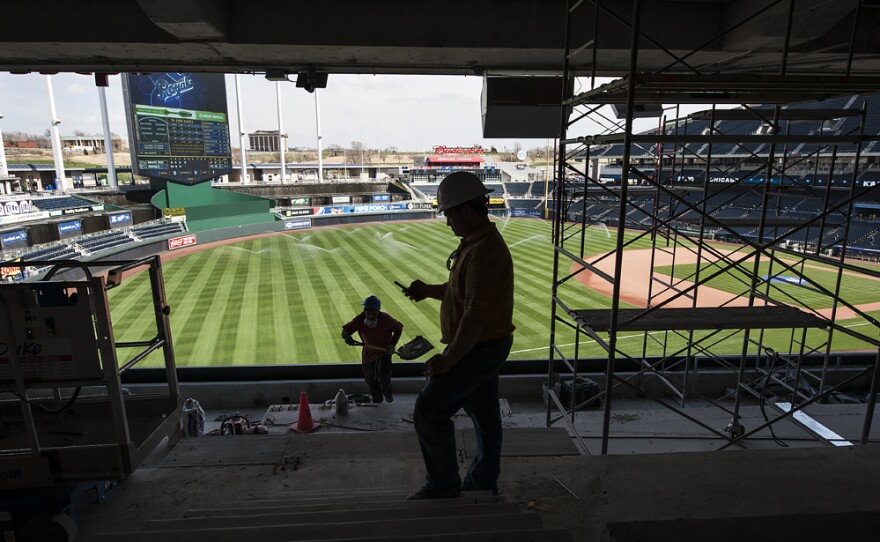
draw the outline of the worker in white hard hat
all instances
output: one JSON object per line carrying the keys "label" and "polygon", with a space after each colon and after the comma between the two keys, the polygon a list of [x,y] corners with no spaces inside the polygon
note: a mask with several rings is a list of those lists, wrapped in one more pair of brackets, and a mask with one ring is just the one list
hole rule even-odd
{"label": "worker in white hard hat", "polygon": [[[381,403],[383,399],[388,402],[393,402],[392,373],[392,356],[402,333],[403,325],[387,313],[381,311],[381,301],[376,295],[369,295],[362,303],[363,311],[342,327],[342,338],[348,345],[362,345],[362,368],[365,381],[370,390],[373,403]],[[352,339],[355,332],[359,333],[360,343]]]}
{"label": "worker in white hard hat", "polygon": [[[441,340],[446,346],[443,352],[430,358],[425,364],[425,374],[428,380],[417,398],[414,410],[414,423],[426,468],[426,485],[409,496],[409,500],[458,497],[462,490],[489,490],[497,493],[502,439],[498,392],[499,371],[509,354],[513,340],[513,263],[507,245],[488,215],[487,196],[490,192],[475,174],[456,171],[444,178],[438,189],[438,210],[445,214],[447,224],[462,241],[447,261],[449,276],[446,283],[430,285],[415,279],[405,292],[414,302],[429,298],[441,300],[440,313]],[[462,407],[471,418],[477,435],[477,451],[462,482],[460,477],[452,416]]]}

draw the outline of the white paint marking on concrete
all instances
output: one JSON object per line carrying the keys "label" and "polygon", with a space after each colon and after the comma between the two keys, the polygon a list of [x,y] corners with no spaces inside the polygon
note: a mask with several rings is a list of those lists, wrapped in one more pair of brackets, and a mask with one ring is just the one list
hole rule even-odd
{"label": "white paint marking on concrete", "polygon": [[[795,419],[821,437],[826,439],[836,446],[853,446],[852,442],[845,439],[840,435],[829,429],[802,411],[797,411],[791,416]],[[786,402],[776,402],[776,406],[786,412],[791,410],[791,404]]]}

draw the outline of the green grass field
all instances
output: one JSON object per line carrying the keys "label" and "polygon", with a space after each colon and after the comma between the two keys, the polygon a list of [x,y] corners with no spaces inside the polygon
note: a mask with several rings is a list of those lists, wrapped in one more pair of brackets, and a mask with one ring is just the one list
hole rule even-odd
{"label": "green grass field", "polygon": [[[783,303],[815,309],[824,309],[832,306],[834,300],[813,285],[819,285],[832,293],[836,290],[837,273],[828,270],[792,265],[808,279],[806,284],[801,285],[775,281],[770,284],[769,291],[763,283],[759,291],[769,293],[770,297]],[[857,276],[846,273],[841,278],[840,297],[852,304],[872,303],[880,301],[880,281],[864,276]],[[742,294],[749,291],[752,263],[732,270],[707,281],[707,285],[730,293]],[[667,275],[673,274],[677,279],[693,280],[697,264],[675,265],[674,272],[671,266],[658,267],[657,271]],[[784,269],[777,263],[771,264],[765,261],[759,265],[758,274],[763,277],[771,275],[790,277],[794,280],[798,278],[792,271]],[[700,271],[702,277],[716,273],[721,267],[716,263],[704,263]]]}
{"label": "green grass field", "polygon": [[[341,326],[360,311],[360,301],[370,293],[380,296],[384,309],[405,324],[403,341],[421,334],[439,347],[438,301],[428,300],[416,304],[404,297],[393,281],[407,284],[416,277],[428,282],[443,282],[448,274],[444,263],[458,242],[443,221],[430,221],[404,224],[376,224],[302,231],[248,240],[187,255],[163,264],[176,358],[179,366],[252,365],[359,362],[360,350],[345,345],[340,336]],[[516,286],[514,323],[517,327],[511,359],[547,358],[549,350],[550,298],[553,264],[550,223],[532,219],[504,219],[497,221],[514,257]],[[145,273],[127,279],[120,287],[110,291],[110,305],[116,341],[145,340],[156,334]],[[609,300],[573,279],[563,283],[558,294],[573,308],[608,308]],[[588,252],[601,253],[614,247],[613,230],[588,229]],[[620,336],[620,347],[641,351],[644,333]],[[568,344],[566,355],[571,355],[575,332],[558,324],[558,343]],[[603,350],[581,337],[580,356],[603,356]],[[838,333],[834,345],[841,349],[865,348],[859,342]],[[742,341],[733,336],[712,351],[738,352]],[[649,353],[660,354],[663,348],[652,337],[647,340]],[[141,366],[161,365],[161,354],[153,353]],[[775,332],[776,340],[788,343],[791,333]],[[684,344],[683,339],[669,338],[668,347]],[[646,239],[633,244],[633,248],[650,246]],[[120,349],[119,359],[127,359],[133,354]],[[564,275],[571,264],[561,259]]]}

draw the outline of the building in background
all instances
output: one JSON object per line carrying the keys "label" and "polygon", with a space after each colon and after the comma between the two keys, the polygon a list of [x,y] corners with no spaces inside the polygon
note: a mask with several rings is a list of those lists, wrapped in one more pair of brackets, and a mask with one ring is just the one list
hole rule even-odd
{"label": "building in background", "polygon": [[[279,130],[259,130],[247,134],[249,141],[250,150],[254,152],[279,152]],[[287,134],[283,134],[286,141]]]}

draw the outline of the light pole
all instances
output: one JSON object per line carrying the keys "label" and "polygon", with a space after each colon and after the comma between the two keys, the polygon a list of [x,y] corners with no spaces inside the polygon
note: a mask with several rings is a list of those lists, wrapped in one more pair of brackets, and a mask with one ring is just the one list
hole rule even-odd
{"label": "light pole", "polygon": [[60,131],[59,128],[61,121],[57,119],[51,75],[45,75],[50,112],[51,124],[51,131],[56,180],[55,190],[65,192],[68,190],[65,174],[64,164],[61,149]]}
{"label": "light pole", "polygon": [[283,132],[282,112],[281,93],[281,83],[276,80],[276,94],[277,104],[278,126],[278,134],[280,157],[281,183],[284,184],[285,180],[285,169],[286,171],[285,155],[286,147]]}
{"label": "light pole", "polygon": [[118,188],[118,180],[116,175],[112,137],[110,129],[107,104],[106,95],[106,88],[103,86],[97,86],[102,122],[102,126],[104,134],[105,154],[107,161],[108,176],[107,180],[110,187],[114,188]]}
{"label": "light pole", "polygon": [[318,156],[318,179],[321,184],[324,180],[323,175],[322,143],[322,139],[320,117],[320,113],[318,93],[318,89],[315,89],[314,94],[315,100],[316,122]]}
{"label": "light pole", "polygon": [[[8,171],[6,159],[5,148],[2,135],[2,129],[0,129],[0,178],[5,178],[9,176]],[[0,114],[0,121],[4,118],[4,114]]]}
{"label": "light pole", "polygon": [[241,169],[241,184],[248,184],[248,176],[246,160],[245,141],[246,134],[243,127],[243,123],[241,101],[241,92],[239,75],[237,72],[234,76],[235,87],[236,91],[236,100],[239,134]]}

